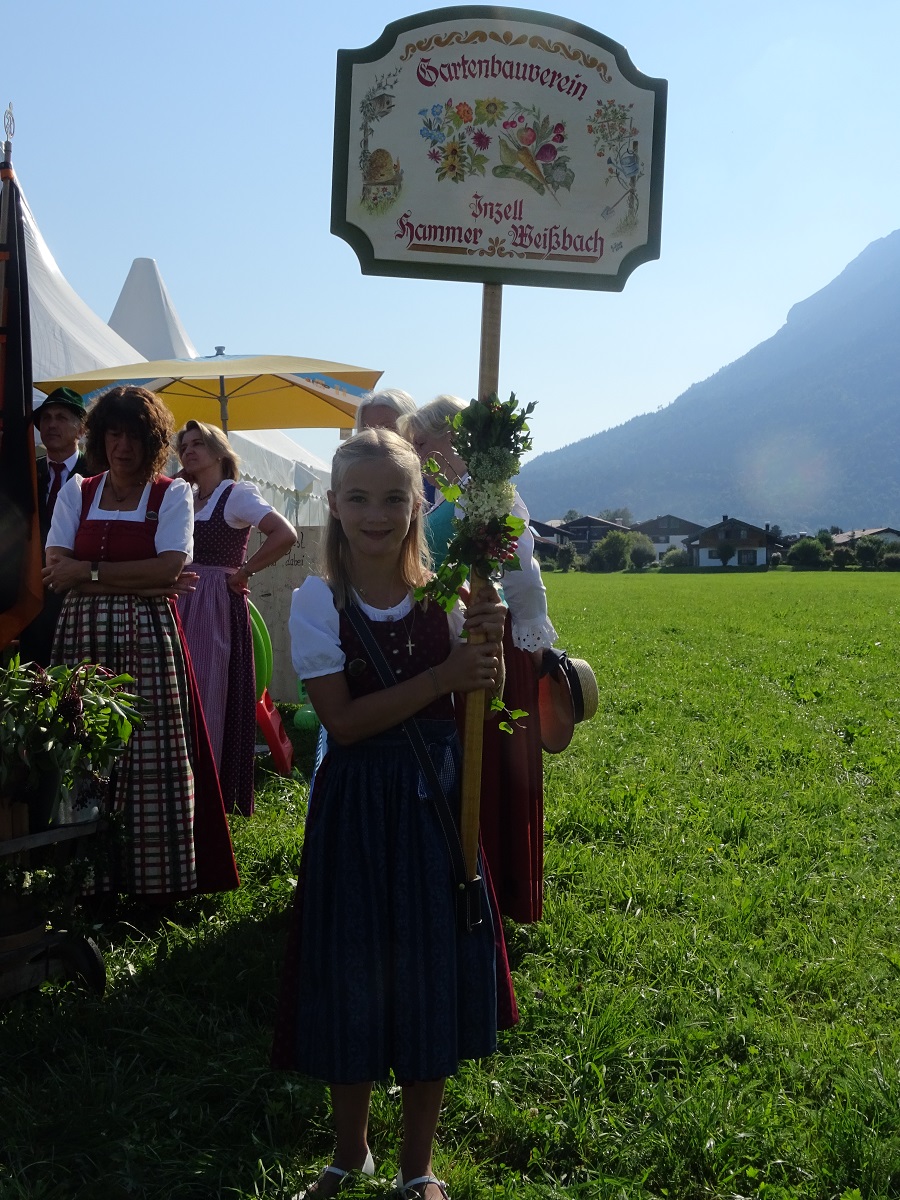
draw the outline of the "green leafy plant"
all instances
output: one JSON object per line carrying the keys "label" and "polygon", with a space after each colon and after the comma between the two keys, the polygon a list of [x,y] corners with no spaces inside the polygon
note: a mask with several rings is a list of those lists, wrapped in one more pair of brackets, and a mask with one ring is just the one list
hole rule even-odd
{"label": "green leafy plant", "polygon": [[44,775],[58,774],[63,794],[70,794],[80,780],[92,775],[105,776],[126,746],[136,722],[140,721],[139,698],[125,689],[132,677],[113,674],[100,665],[83,662],[73,667],[55,666],[46,670],[34,663],[21,663],[17,656],[0,673],[0,793],[13,794],[35,787]]}
{"label": "green leafy plant", "polygon": [[452,446],[467,465],[468,477],[464,483],[452,484],[442,475],[436,460],[430,459],[425,465],[426,472],[435,479],[446,501],[461,508],[463,516],[454,520],[454,534],[443,560],[428,584],[416,591],[416,599],[432,598],[449,612],[455,604],[460,589],[472,573],[488,578],[499,576],[502,570],[519,569],[516,542],[525,527],[525,520],[511,515],[514,498],[513,477],[518,474],[521,456],[532,447],[527,419],[536,404],[518,408],[514,392],[508,401],[502,403],[496,394],[483,401],[474,400],[452,419]]}
{"label": "green leafy plant", "polygon": [[526,710],[518,709],[508,709],[501,698],[496,697],[491,700],[491,711],[497,713],[504,714],[503,719],[499,721],[499,729],[508,734],[512,734],[513,730],[512,721],[517,721],[529,715]]}
{"label": "green leafy plant", "polygon": [[885,544],[880,538],[870,535],[859,539],[855,545],[855,553],[860,566],[866,569],[874,569],[878,567],[885,553]]}
{"label": "green leafy plant", "polygon": [[629,563],[630,545],[630,535],[623,531],[611,530],[596,544],[592,548],[587,558],[586,565],[586,570],[590,572],[612,572],[625,570]]}
{"label": "green leafy plant", "polygon": [[628,535],[630,542],[629,555],[631,566],[636,570],[640,570],[656,562],[656,550],[650,538],[645,534],[633,531]]}
{"label": "green leafy plant", "polygon": [[660,565],[660,569],[665,572],[686,571],[690,566],[690,557],[689,553],[686,549],[677,547],[670,547],[662,557]]}
{"label": "green leafy plant", "polygon": [[821,541],[816,538],[802,538],[792,545],[786,557],[786,561],[793,569],[828,569],[831,565],[831,556]]}
{"label": "green leafy plant", "polygon": [[579,557],[575,548],[571,542],[564,542],[559,547],[556,557],[556,564],[559,571],[564,573],[576,567],[579,561]]}

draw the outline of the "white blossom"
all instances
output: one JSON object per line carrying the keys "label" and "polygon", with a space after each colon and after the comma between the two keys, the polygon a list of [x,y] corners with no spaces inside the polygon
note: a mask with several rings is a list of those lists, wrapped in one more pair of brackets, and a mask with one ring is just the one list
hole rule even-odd
{"label": "white blossom", "polygon": [[514,489],[508,478],[497,481],[486,482],[481,478],[471,478],[457,504],[464,509],[467,519],[477,525],[487,524],[494,519],[504,521],[511,511],[515,497]]}

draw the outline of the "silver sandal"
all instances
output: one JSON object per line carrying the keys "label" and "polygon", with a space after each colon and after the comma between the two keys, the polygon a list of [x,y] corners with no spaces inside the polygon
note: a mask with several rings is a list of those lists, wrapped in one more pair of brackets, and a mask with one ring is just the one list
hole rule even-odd
{"label": "silver sandal", "polygon": [[408,1181],[403,1181],[402,1176],[398,1173],[396,1182],[399,1188],[398,1195],[403,1200],[423,1200],[424,1192],[417,1189],[421,1186],[427,1186],[430,1182],[437,1186],[444,1200],[450,1200],[446,1182],[439,1179],[432,1175],[421,1176]]}
{"label": "silver sandal", "polygon": [[[355,1172],[351,1170],[345,1170],[337,1167],[332,1164],[324,1168],[311,1186],[293,1195],[292,1200],[314,1200],[319,1190],[318,1186],[327,1174],[338,1176],[338,1192],[340,1191],[345,1178]],[[355,1170],[370,1177],[375,1175],[375,1163],[370,1149],[362,1166]]]}

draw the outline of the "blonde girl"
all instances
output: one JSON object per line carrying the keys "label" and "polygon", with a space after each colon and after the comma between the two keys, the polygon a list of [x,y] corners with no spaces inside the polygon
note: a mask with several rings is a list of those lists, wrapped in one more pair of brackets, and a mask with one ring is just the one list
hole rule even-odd
{"label": "blonde girl", "polygon": [[[453,870],[437,807],[402,723],[415,719],[454,813],[458,805],[459,746],[453,715],[453,694],[497,686],[504,613],[497,597],[449,617],[437,604],[415,603],[411,591],[427,579],[419,460],[409,444],[389,430],[369,429],[343,444],[334,456],[321,577],[311,577],[294,593],[290,621],[293,663],[328,734],[327,752],[316,776],[307,824],[276,1036],[274,1063],[329,1082],[336,1133],[335,1158],[302,1196],[324,1200],[338,1192],[350,1171],[375,1172],[367,1135],[372,1082],[394,1076],[402,1088],[404,1120],[397,1185],[407,1200],[448,1200],[447,1185],[433,1175],[432,1148],[446,1079],[462,1060],[492,1054],[498,1028],[513,1022],[515,1014],[500,926],[489,887],[483,891],[483,923],[470,933],[457,927]],[[459,640],[462,629],[483,631],[489,640],[477,646]],[[378,655],[388,662],[393,685],[383,686],[376,665]]]}

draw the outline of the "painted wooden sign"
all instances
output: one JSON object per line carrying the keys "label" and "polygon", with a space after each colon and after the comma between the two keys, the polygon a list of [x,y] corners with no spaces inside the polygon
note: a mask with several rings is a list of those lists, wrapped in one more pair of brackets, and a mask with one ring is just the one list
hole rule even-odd
{"label": "painted wooden sign", "polygon": [[331,230],[355,248],[363,273],[621,291],[630,272],[641,263],[659,257],[667,83],[637,72],[624,47],[587,27],[543,13],[483,6],[438,9],[394,22],[371,47],[338,52],[332,218]]}

